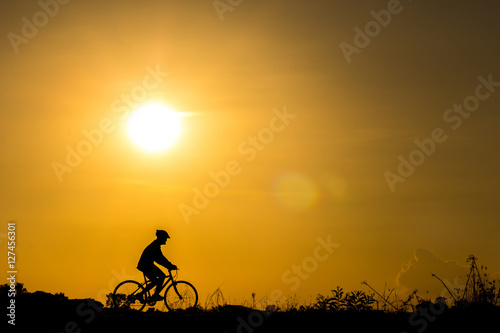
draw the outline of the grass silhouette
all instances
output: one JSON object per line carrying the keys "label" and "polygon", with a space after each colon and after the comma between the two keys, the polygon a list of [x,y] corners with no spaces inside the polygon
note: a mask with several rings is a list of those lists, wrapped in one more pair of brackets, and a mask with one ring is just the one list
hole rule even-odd
{"label": "grass silhouette", "polygon": [[[327,295],[318,295],[315,300],[304,305],[296,295],[290,296],[282,302],[272,302],[266,297],[259,299],[252,293],[252,300],[239,305],[229,304],[220,286],[207,296],[204,306],[184,310],[161,312],[152,310],[144,312],[113,309],[91,299],[69,299],[63,293],[51,294],[39,291],[29,293],[22,283],[16,284],[16,326],[41,332],[75,332],[144,331],[162,328],[178,329],[188,332],[192,331],[244,333],[286,331],[291,332],[318,331],[330,326],[335,332],[360,332],[384,330],[386,332],[441,332],[445,331],[466,332],[498,328],[496,318],[500,317],[500,291],[498,287],[498,280],[492,279],[485,266],[477,265],[478,259],[472,255],[467,259],[469,271],[465,288],[461,290],[450,290],[440,278],[433,274],[429,279],[435,278],[446,287],[450,298],[439,297],[432,301],[428,298],[420,297],[417,290],[401,299],[394,289],[385,289],[380,293],[365,281],[361,283],[370,289],[367,291],[345,291],[339,285]],[[8,293],[11,287],[7,284],[0,285],[0,298],[5,305],[9,302]]]}

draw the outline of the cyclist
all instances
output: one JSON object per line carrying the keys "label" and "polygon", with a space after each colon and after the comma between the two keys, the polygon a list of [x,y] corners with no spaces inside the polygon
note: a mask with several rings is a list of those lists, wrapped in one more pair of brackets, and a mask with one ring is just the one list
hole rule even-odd
{"label": "cyclist", "polygon": [[153,282],[147,287],[144,293],[156,286],[155,292],[151,299],[153,301],[157,301],[163,298],[160,296],[161,288],[165,280],[166,276],[163,272],[154,262],[170,270],[176,270],[177,266],[172,264],[163,254],[161,250],[161,246],[166,244],[167,239],[170,238],[168,234],[165,230],[156,230],[156,239],[145,248],[139,260],[137,268],[138,270],[142,271],[147,278]]}

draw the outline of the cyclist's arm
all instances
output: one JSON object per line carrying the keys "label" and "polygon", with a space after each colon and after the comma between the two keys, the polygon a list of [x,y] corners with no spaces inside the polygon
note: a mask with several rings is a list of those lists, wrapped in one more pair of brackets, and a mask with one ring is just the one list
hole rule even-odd
{"label": "cyclist's arm", "polygon": [[160,249],[159,253],[156,254],[155,258],[155,262],[164,267],[170,270],[172,270],[176,268],[176,266],[171,263],[163,254]]}

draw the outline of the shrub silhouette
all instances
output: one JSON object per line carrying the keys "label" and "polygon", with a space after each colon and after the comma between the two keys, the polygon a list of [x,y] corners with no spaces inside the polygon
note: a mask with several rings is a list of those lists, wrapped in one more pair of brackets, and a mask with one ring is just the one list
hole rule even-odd
{"label": "shrub silhouette", "polygon": [[497,287],[496,285],[498,281],[494,279],[489,281],[490,276],[487,271],[487,267],[482,265],[479,268],[476,262],[478,258],[471,254],[466,261],[470,266],[464,290],[456,290],[453,293],[440,278],[434,274],[431,275],[438,279],[445,287],[450,295],[453,299],[455,307],[461,308],[475,306],[495,306],[499,305],[500,297],[500,288],[497,292]]}
{"label": "shrub silhouette", "polygon": [[[15,288],[16,295],[20,295],[27,292],[27,289],[25,288],[23,283],[17,282],[16,281]],[[9,284],[4,284],[0,286],[0,295],[7,295],[10,289],[11,289]]]}
{"label": "shrub silhouette", "polygon": [[324,296],[320,294],[317,296],[314,308],[320,310],[329,312],[334,311],[364,311],[373,310],[372,304],[376,303],[373,297],[373,294],[368,294],[363,291],[352,291],[344,294],[343,288],[338,287],[330,292],[332,292],[332,296]]}

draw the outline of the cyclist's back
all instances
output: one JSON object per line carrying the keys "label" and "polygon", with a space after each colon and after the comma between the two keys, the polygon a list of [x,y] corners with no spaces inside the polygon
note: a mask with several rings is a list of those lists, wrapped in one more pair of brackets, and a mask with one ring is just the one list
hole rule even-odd
{"label": "cyclist's back", "polygon": [[168,238],[170,238],[167,232],[163,230],[157,230],[156,233],[157,239],[147,246],[140,257],[137,268],[144,273],[145,276],[153,282],[151,285],[146,288],[146,291],[150,289],[154,286],[156,286],[155,293],[152,298],[160,298],[159,294],[166,276],[160,268],[154,264],[155,262],[171,270],[177,269],[177,267],[170,262],[163,254],[160,247],[165,244]]}
{"label": "cyclist's back", "polygon": [[145,272],[145,271],[149,270],[155,266],[154,264],[155,262],[169,269],[171,269],[173,265],[167,259],[163,254],[161,250],[162,243],[157,239],[156,239],[145,248],[139,260],[137,268],[141,271]]}

